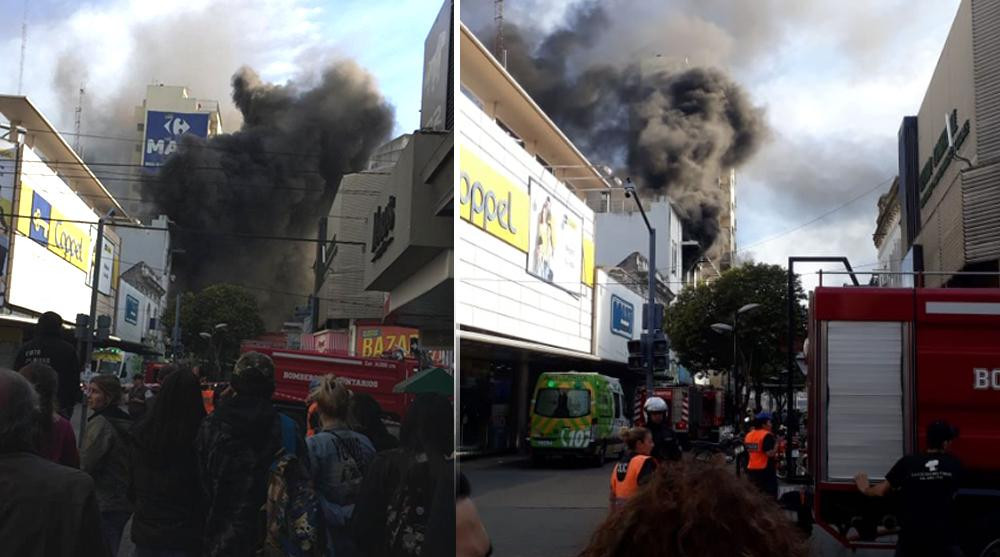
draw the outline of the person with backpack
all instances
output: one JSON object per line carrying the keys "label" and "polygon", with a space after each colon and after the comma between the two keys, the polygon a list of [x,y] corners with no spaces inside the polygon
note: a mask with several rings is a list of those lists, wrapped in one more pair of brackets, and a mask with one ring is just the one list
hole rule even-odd
{"label": "person with backpack", "polygon": [[405,415],[401,429],[400,447],[377,455],[364,479],[352,519],[352,533],[364,555],[375,557],[406,557],[455,554],[455,470],[453,456],[453,408],[447,398],[435,393],[423,393],[417,396]]}
{"label": "person with backpack", "polygon": [[98,505],[100,510],[103,536],[114,557],[117,553],[124,527],[132,511],[127,495],[130,480],[128,431],[131,425],[130,417],[118,406],[122,403],[123,390],[118,378],[108,375],[97,375],[92,378],[89,385],[88,404],[94,412],[88,420],[81,447],[81,469],[92,477],[95,483]]}
{"label": "person with backpack", "polygon": [[316,404],[321,426],[320,430],[307,439],[312,477],[325,524],[326,552],[327,557],[352,557],[359,554],[350,536],[348,525],[358,497],[363,479],[375,455],[375,448],[367,437],[350,429],[346,421],[351,393],[344,384],[332,375],[325,375],[310,395],[310,400]]}
{"label": "person with backpack", "polygon": [[200,555],[204,521],[198,478],[197,460],[193,445],[200,425],[206,414],[202,402],[198,379],[188,370],[168,366],[167,373],[162,382],[156,402],[141,421],[132,428],[130,435],[132,444],[131,467],[133,474],[132,493],[135,510],[131,530],[132,539],[136,546],[136,557],[196,557]]}
{"label": "person with backpack", "polygon": [[220,399],[215,411],[203,420],[194,443],[206,515],[202,554],[207,557],[250,556],[263,547],[270,524],[277,520],[274,515],[263,517],[262,512],[268,502],[269,481],[277,464],[288,465],[287,457],[294,457],[300,462],[307,462],[307,452],[293,422],[276,411],[270,399],[275,388],[274,364],[268,356],[254,351],[242,355],[234,366],[231,382],[232,395]]}
{"label": "person with backpack", "polygon": [[19,373],[31,383],[39,397],[40,402],[38,455],[62,465],[76,468],[80,468],[80,458],[74,431],[70,422],[56,411],[58,386],[58,375],[51,366],[38,362],[33,362],[20,369]]}

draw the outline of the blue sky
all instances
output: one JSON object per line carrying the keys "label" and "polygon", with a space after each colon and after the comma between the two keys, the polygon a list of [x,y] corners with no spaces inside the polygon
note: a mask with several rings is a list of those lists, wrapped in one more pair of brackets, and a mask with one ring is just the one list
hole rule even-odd
{"label": "blue sky", "polygon": [[[373,75],[378,89],[396,108],[396,134],[418,128],[424,40],[440,8],[441,0],[244,0],[194,0],[182,3],[152,3],[142,0],[112,0],[85,2],[58,0],[33,0],[28,7],[28,35],[24,91],[60,129],[71,129],[77,82],[86,83],[89,107],[84,116],[84,131],[103,128],[102,122],[141,102],[143,86],[154,81],[188,86],[194,96],[228,102],[230,76],[242,63],[255,67],[265,80],[281,83],[317,69],[327,60],[351,58]],[[6,25],[0,49],[14,55],[0,58],[0,92],[16,93],[20,43],[19,24],[23,7],[23,0],[0,0],[0,18]],[[232,130],[238,117],[230,105],[224,112],[224,127]],[[56,83],[55,76],[65,76],[62,87]]]}

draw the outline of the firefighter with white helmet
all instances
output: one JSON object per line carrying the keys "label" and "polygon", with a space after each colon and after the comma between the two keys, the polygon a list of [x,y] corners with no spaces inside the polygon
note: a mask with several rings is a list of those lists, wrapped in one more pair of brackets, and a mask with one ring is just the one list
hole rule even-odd
{"label": "firefighter with white helmet", "polygon": [[681,460],[681,451],[671,424],[667,418],[668,406],[662,398],[654,396],[647,398],[643,406],[645,415],[646,427],[652,435],[654,445],[651,455],[659,461],[668,460]]}

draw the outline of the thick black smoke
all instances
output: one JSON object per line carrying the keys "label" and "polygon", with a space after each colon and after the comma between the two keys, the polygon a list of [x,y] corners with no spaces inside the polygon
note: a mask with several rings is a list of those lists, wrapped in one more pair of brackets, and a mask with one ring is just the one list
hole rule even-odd
{"label": "thick black smoke", "polygon": [[[342,175],[361,169],[373,150],[388,137],[393,125],[393,110],[377,91],[370,77],[353,63],[342,61],[326,69],[312,86],[294,82],[280,86],[262,82],[254,70],[244,67],[232,77],[233,101],[243,115],[243,126],[238,132],[216,136],[206,141],[188,136],[177,153],[169,159],[145,190],[148,202],[170,217],[182,232],[173,237],[185,254],[175,258],[175,270],[181,289],[198,289],[217,282],[231,282],[251,287],[259,297],[267,325],[279,324],[312,288],[311,266],[315,255],[315,243],[243,238],[212,234],[221,233],[315,238],[319,218],[328,214]],[[213,232],[206,234],[190,233],[183,229]]]}
{"label": "thick black smoke", "polygon": [[[609,26],[609,17],[600,5],[593,1],[573,9],[565,26],[533,41],[530,30],[508,22],[504,26],[504,42],[509,70],[540,105],[592,160],[625,167],[636,183],[650,196],[666,193],[678,207],[686,223],[687,234],[709,252],[719,234],[718,217],[725,201],[717,182],[721,173],[746,162],[757,150],[768,133],[762,108],[752,105],[744,89],[717,68],[687,67],[656,56],[624,65],[586,64],[588,49]],[[492,37],[491,30],[479,36]]]}

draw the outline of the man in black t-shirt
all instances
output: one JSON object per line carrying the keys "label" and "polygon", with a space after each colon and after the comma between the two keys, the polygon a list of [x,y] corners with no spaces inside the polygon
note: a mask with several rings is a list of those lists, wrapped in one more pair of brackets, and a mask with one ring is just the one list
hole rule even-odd
{"label": "man in black t-shirt", "polygon": [[893,488],[901,492],[901,530],[896,552],[896,556],[926,555],[961,556],[954,507],[954,498],[959,486],[961,475],[961,465],[958,459],[946,452],[951,442],[957,435],[956,430],[945,421],[935,421],[928,426],[927,435],[928,449],[925,453],[904,456],[896,462],[882,483],[871,486],[865,473],[859,473],[855,478],[858,489],[864,494],[870,496],[884,496]]}
{"label": "man in black t-shirt", "polygon": [[58,412],[68,419],[72,415],[74,406],[83,399],[80,384],[80,376],[81,368],[75,347],[61,337],[63,321],[60,315],[54,312],[46,312],[38,319],[35,337],[20,348],[15,358],[14,369],[18,370],[30,363],[37,362],[51,366],[58,373]]}

